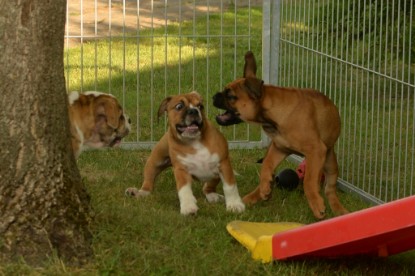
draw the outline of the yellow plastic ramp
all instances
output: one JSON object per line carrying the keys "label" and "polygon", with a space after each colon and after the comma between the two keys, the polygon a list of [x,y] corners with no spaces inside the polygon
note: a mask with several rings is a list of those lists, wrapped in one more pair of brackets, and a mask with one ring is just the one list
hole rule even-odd
{"label": "yellow plastic ramp", "polygon": [[256,260],[260,260],[264,263],[270,262],[273,260],[272,255],[272,239],[273,235],[282,232],[293,229],[304,225],[303,224],[289,222],[267,223],[255,222],[237,221],[233,221],[228,223],[226,228],[231,235],[239,242],[251,252],[252,258]]}

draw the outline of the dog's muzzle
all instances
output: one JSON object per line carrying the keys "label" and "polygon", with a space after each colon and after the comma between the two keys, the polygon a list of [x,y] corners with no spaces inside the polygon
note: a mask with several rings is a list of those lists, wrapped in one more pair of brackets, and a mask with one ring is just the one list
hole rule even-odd
{"label": "dog's muzzle", "polygon": [[200,112],[198,109],[194,108],[190,108],[186,110],[182,123],[176,125],[176,129],[177,133],[183,137],[194,138],[199,137],[200,135],[203,124],[203,121],[201,117]]}
{"label": "dog's muzzle", "polygon": [[226,110],[224,113],[216,116],[216,122],[220,125],[224,126],[228,126],[241,123],[244,120],[241,120],[238,113],[228,108],[226,104],[226,98],[223,92],[217,92],[213,97],[213,105],[218,108],[221,109]]}

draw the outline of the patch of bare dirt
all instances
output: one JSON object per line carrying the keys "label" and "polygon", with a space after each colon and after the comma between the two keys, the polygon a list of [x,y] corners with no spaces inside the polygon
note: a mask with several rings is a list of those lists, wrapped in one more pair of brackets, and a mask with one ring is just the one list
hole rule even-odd
{"label": "patch of bare dirt", "polygon": [[206,15],[207,12],[212,13],[223,12],[227,10],[241,7],[256,6],[262,5],[262,0],[210,0],[206,1],[190,0],[148,0],[144,1],[134,0],[125,0],[125,7],[122,0],[67,0],[67,21],[65,35],[70,38],[69,45],[74,46],[81,42],[81,36],[83,41],[93,38],[100,37],[116,36],[126,32],[137,32],[138,29],[149,28],[156,28],[167,24],[180,22],[184,20],[190,20],[198,16]]}

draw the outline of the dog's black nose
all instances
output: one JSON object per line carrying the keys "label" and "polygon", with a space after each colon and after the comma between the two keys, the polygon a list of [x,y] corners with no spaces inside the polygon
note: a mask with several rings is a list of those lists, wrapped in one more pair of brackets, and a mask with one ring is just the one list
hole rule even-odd
{"label": "dog's black nose", "polygon": [[213,98],[213,105],[218,108],[224,108],[224,101],[223,96],[221,92],[216,93],[212,98]]}
{"label": "dog's black nose", "polygon": [[187,110],[186,114],[189,115],[198,115],[198,110],[194,108],[191,108]]}

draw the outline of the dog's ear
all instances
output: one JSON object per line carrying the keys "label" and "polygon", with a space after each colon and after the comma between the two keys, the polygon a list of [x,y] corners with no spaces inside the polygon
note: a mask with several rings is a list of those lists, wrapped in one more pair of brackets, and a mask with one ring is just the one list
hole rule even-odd
{"label": "dog's ear", "polygon": [[164,99],[161,103],[158,110],[158,118],[160,118],[167,110],[167,106],[171,99],[171,97],[168,97]]}
{"label": "dog's ear", "polygon": [[246,78],[244,84],[248,91],[249,96],[255,100],[257,100],[261,99],[262,95],[263,81],[259,79],[250,77],[248,78]]}
{"label": "dog's ear", "polygon": [[248,51],[245,55],[245,59],[244,72],[243,77],[245,78],[252,77],[250,78],[255,78],[256,76],[257,68],[255,58],[252,52],[250,51]]}
{"label": "dog's ear", "polygon": [[97,105],[96,109],[95,110],[95,120],[97,123],[100,122],[105,122],[111,127],[115,129],[118,128],[119,124],[119,112],[121,108],[116,102],[112,101],[106,101]]}

